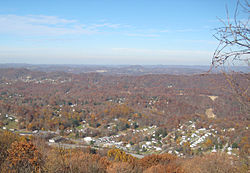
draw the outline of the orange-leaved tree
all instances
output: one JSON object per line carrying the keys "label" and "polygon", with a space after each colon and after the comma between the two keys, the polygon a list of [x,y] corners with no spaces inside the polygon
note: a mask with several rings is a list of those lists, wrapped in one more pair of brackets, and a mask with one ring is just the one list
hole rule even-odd
{"label": "orange-leaved tree", "polygon": [[138,161],[139,165],[144,168],[149,168],[153,166],[155,166],[159,164],[163,165],[167,165],[171,162],[177,159],[177,157],[173,155],[165,153],[166,154],[161,154],[157,155],[155,154],[147,156],[146,156]]}
{"label": "orange-leaved tree", "polygon": [[136,159],[136,158],[129,154],[127,154],[123,151],[119,149],[112,149],[110,150],[109,150],[107,154],[109,159],[115,161],[125,162],[134,163]]}
{"label": "orange-leaved tree", "polygon": [[43,164],[44,166],[44,159],[43,161],[42,156],[40,153],[37,149],[35,145],[30,142],[25,141],[27,140],[23,140],[21,141],[16,141],[12,143],[10,148],[7,150],[8,154],[8,155],[2,167],[2,171],[5,172],[42,172],[44,169]]}
{"label": "orange-leaved tree", "polygon": [[9,131],[2,131],[4,132],[0,132],[0,167],[7,157],[8,153],[7,151],[8,149],[14,141],[18,141],[19,140],[19,136],[18,136],[13,133]]}

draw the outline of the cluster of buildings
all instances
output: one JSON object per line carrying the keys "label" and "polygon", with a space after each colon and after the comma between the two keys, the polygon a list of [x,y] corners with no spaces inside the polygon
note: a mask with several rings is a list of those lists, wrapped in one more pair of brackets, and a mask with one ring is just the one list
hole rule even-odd
{"label": "cluster of buildings", "polygon": [[[210,125],[206,128],[197,128],[196,122],[192,121],[188,121],[183,124],[179,124],[179,127],[168,133],[167,136],[163,136],[163,134],[159,134],[157,131],[159,128],[155,125],[142,128],[133,129],[128,127],[128,129],[111,136],[97,137],[92,137],[88,136],[84,138],[78,138],[87,145],[91,145],[100,148],[113,148],[113,147],[132,153],[139,153],[143,154],[160,153],[169,152],[167,153],[175,154],[181,157],[186,155],[185,150],[179,148],[188,148],[192,152],[200,151],[201,152],[213,152],[224,151],[231,155],[235,155],[234,149],[230,143],[228,142],[222,144],[220,140],[219,134],[227,132],[232,132],[236,130],[234,128],[224,129],[213,128],[213,125]],[[47,131],[34,131],[25,133],[17,132],[21,135],[38,135],[43,138],[44,138],[50,143],[63,143],[65,138],[61,137],[59,133]],[[137,143],[133,143],[120,139],[125,137],[129,138],[132,136],[137,136],[139,135],[145,139]],[[77,130],[79,132],[85,133],[87,128],[86,121],[82,121],[82,128],[73,130],[68,128],[68,133],[73,133]],[[6,114],[5,116],[5,120],[17,122],[19,121],[13,116]],[[15,131],[15,129],[7,129],[5,125],[1,128],[5,130]],[[74,108],[78,104],[72,104],[71,107]],[[135,123],[131,120],[127,120],[131,123]],[[216,146],[218,144],[222,145],[220,147]],[[106,127],[112,129],[110,124],[110,126]]]}
{"label": "cluster of buildings", "polygon": [[[168,134],[168,135],[164,140],[164,144],[168,153],[174,153],[179,156],[184,156],[186,151],[186,150],[182,148],[186,148],[189,149],[190,153],[205,152],[211,152],[226,151],[229,155],[234,154],[233,151],[232,147],[230,146],[228,142],[226,144],[222,144],[217,130],[213,128],[212,124],[207,128],[196,128],[196,123],[192,121],[188,121],[187,123],[181,125],[180,123],[179,128],[176,129],[176,130]],[[226,132],[226,129],[222,130]],[[217,146],[220,145],[220,147]]]}

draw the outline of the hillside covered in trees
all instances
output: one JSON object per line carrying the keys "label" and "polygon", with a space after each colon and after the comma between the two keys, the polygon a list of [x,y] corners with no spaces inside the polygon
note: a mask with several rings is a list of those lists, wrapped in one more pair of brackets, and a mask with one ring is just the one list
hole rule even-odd
{"label": "hillside covered in trees", "polygon": [[[0,141],[1,149],[0,153],[1,171],[11,170],[19,172],[39,171],[52,172],[115,172],[119,171],[128,172],[205,172],[213,165],[213,169],[221,169],[225,172],[246,172],[249,167],[248,159],[249,153],[249,109],[238,102],[236,93],[230,86],[223,74],[217,73],[209,73],[187,75],[159,74],[152,74],[148,73],[137,75],[105,74],[101,72],[73,73],[58,71],[47,72],[22,68],[1,68],[0,73]],[[249,76],[248,72],[243,75],[237,72],[234,77],[237,83],[243,88],[247,88],[250,83],[244,79]]]}

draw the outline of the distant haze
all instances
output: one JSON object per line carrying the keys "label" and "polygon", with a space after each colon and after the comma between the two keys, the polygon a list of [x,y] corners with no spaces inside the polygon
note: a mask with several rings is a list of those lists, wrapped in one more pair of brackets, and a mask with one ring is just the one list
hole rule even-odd
{"label": "distant haze", "polygon": [[[0,69],[12,68],[13,69],[25,69],[38,71],[49,72],[66,72],[78,74],[81,73],[99,73],[103,75],[135,75],[156,74],[165,74],[182,75],[205,74],[209,72],[210,66],[204,66],[198,65],[194,66],[188,65],[91,65],[63,64],[35,64],[11,64],[0,64]],[[227,71],[231,71],[231,70],[239,72],[244,72],[249,73],[249,68],[246,66],[237,66],[235,67],[231,67],[223,70]],[[221,68],[217,68],[210,71],[216,73],[221,71]]]}

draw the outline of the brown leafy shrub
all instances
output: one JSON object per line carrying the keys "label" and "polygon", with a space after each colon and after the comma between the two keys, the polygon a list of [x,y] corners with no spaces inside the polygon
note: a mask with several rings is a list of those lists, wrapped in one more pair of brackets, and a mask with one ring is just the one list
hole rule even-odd
{"label": "brown leafy shrub", "polygon": [[81,151],[77,150],[68,150],[61,148],[56,148],[58,149],[53,149],[53,153],[52,151],[48,156],[48,159],[46,165],[47,169],[48,167],[48,172],[55,173],[68,172],[89,173],[104,173],[109,165],[110,165],[110,163],[106,157],[101,157],[101,156],[97,154],[93,154],[85,153]]}
{"label": "brown leafy shrub", "polygon": [[159,164],[154,166],[153,166],[149,168],[142,172],[145,173],[167,173],[167,167],[163,165]]}
{"label": "brown leafy shrub", "polygon": [[107,154],[109,159],[115,161],[125,162],[134,163],[136,160],[136,158],[131,155],[127,154],[123,151],[119,149],[112,149],[110,150],[109,150]]}
{"label": "brown leafy shrub", "polygon": [[177,158],[176,156],[169,154],[161,154],[157,155],[153,154],[154,155],[150,155],[143,158],[138,161],[138,165],[143,168],[146,169],[151,167],[154,166],[159,165],[157,164],[166,165],[170,163],[170,162],[176,160]]}
{"label": "brown leafy shrub", "polygon": [[0,132],[0,167],[7,157],[8,153],[7,151],[8,149],[14,141],[18,141],[19,139],[20,138],[16,135],[8,131],[2,131],[4,132]]}
{"label": "brown leafy shrub", "polygon": [[135,170],[132,165],[126,162],[114,162],[114,163],[110,165],[107,169],[107,172],[110,173],[134,173],[136,172],[136,168]]}
{"label": "brown leafy shrub", "polygon": [[51,172],[57,173],[61,172],[63,173],[68,171],[68,164],[66,156],[66,150],[60,147],[61,148],[52,148],[48,154],[47,152],[47,157],[46,161],[45,166],[47,169],[47,171],[53,173]]}
{"label": "brown leafy shrub", "polygon": [[181,165],[183,161],[182,159],[175,159],[177,160],[173,160],[169,162],[170,163],[164,165],[160,164],[155,165],[149,168],[142,172],[145,173],[184,173],[184,171],[181,167]]}
{"label": "brown leafy shrub", "polygon": [[96,154],[92,154],[75,152],[76,153],[72,153],[72,154],[69,161],[70,165],[70,168],[71,172],[88,173],[103,173],[105,172],[108,165],[110,164],[108,160],[104,157],[102,157]]}
{"label": "brown leafy shrub", "polygon": [[20,173],[37,172],[42,172],[44,168],[44,162],[40,153],[35,146],[31,142],[27,142],[26,140],[19,141],[21,142],[16,141],[12,143],[10,148],[7,151],[8,155],[4,163],[3,162],[2,171],[5,172],[16,172]]}
{"label": "brown leafy shrub", "polygon": [[232,173],[247,172],[247,170],[243,170],[239,164],[239,163],[238,159],[232,156],[230,156],[224,153],[210,153],[212,154],[208,154],[202,157],[198,157],[198,156],[184,162],[182,166],[183,170],[187,173]]}

